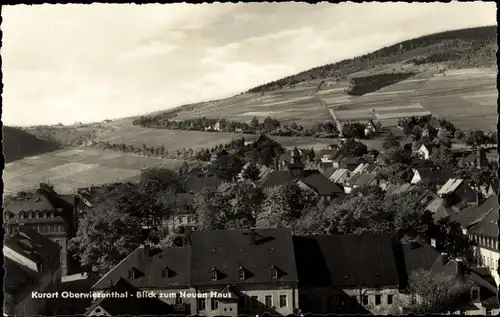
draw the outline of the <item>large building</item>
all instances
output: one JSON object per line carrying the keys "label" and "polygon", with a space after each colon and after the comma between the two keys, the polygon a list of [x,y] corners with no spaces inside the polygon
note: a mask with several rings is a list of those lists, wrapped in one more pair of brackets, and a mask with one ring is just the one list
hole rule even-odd
{"label": "large building", "polygon": [[54,242],[32,230],[22,229],[6,238],[3,249],[5,274],[4,281],[4,314],[17,316],[54,315],[57,304],[57,299],[51,298],[39,298],[33,295],[33,292],[43,294],[58,292],[61,279],[60,247]]}
{"label": "large building", "polygon": [[60,195],[54,191],[53,187],[42,183],[34,194],[29,194],[25,197],[14,199],[4,207],[4,227],[7,236],[16,233],[23,229],[28,229],[33,230],[47,237],[61,246],[61,269],[63,275],[69,274],[74,266],[72,259],[68,252],[68,240],[76,235],[77,225],[77,210],[76,208],[78,201],[75,195]]}
{"label": "large building", "polygon": [[[221,230],[193,232],[186,240],[190,242],[184,247],[155,250],[145,246],[138,248],[93,286],[94,291],[104,291],[122,278],[137,289],[167,294],[162,300],[174,306],[176,312],[206,316],[221,316],[254,315],[264,313],[287,315],[300,312],[325,313],[372,313],[376,314],[401,313],[414,296],[409,287],[411,274],[420,270],[427,272],[443,268],[451,259],[445,259],[431,246],[417,243],[401,244],[395,237],[387,235],[372,235],[293,236],[287,228],[273,229]],[[481,300],[490,300],[492,286],[487,286],[486,279],[475,274],[467,274],[470,278],[486,292],[481,296]],[[486,304],[477,302],[474,311],[485,311]],[[463,304],[470,303],[468,298]]]}

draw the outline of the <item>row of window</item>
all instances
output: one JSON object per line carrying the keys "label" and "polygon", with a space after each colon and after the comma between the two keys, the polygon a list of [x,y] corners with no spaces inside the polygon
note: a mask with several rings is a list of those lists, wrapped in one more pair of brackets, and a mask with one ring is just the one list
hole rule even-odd
{"label": "row of window", "polygon": [[[240,267],[237,272],[238,278],[240,280],[245,280],[247,276],[247,272],[242,268]],[[210,279],[213,281],[217,281],[219,277],[217,270],[213,269],[210,272]],[[278,271],[275,267],[271,267],[270,270],[270,275],[272,279],[277,279],[278,277]]]}
{"label": "row of window", "polygon": [[490,270],[495,271],[498,269],[498,261],[491,257],[486,257],[484,254],[480,259],[481,264],[480,262],[479,264],[485,266],[489,268]]}
{"label": "row of window", "polygon": [[5,227],[6,232],[7,234],[12,233],[19,232],[19,230],[21,226],[24,228],[30,229],[36,231],[40,233],[62,233],[66,232],[66,230],[65,225],[61,224],[25,224],[21,225],[9,225]]}
{"label": "row of window", "polygon": [[[374,298],[374,303],[376,306],[381,305],[382,305],[383,295],[372,295]],[[369,295],[362,295],[361,302],[363,306],[369,305],[370,301],[369,300]],[[389,294],[384,296],[386,297],[385,304],[388,305],[392,305],[393,303],[393,296],[395,295]]]}
{"label": "row of window", "polygon": [[478,244],[479,246],[483,246],[487,248],[495,249],[496,251],[498,248],[498,240],[493,238],[487,237],[481,237],[471,234],[469,236],[469,240],[474,242]]}
{"label": "row of window", "polygon": [[53,211],[22,211],[20,212],[19,213],[19,217],[20,219],[31,218],[52,218],[55,216],[55,212]]}
{"label": "row of window", "polygon": [[[244,309],[255,309],[259,308],[259,296],[252,296],[248,297],[244,296],[240,296],[238,306]],[[265,295],[263,304],[267,307],[273,307],[273,295]],[[207,310],[207,303],[205,298],[198,298],[198,306],[199,310]],[[279,308],[287,307],[287,295],[279,295]],[[210,309],[215,310],[219,309],[219,303],[218,299],[212,298],[210,300]],[[180,297],[175,299],[177,304],[182,303],[182,299]]]}

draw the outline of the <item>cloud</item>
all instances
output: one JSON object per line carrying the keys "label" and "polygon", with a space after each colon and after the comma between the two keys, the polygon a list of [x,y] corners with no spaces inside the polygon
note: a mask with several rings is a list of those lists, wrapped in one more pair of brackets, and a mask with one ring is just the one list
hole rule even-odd
{"label": "cloud", "polygon": [[132,50],[121,54],[118,58],[119,61],[131,61],[131,60],[148,58],[161,55],[162,56],[168,55],[178,49],[179,49],[179,46],[174,44],[164,42],[157,40],[152,40],[146,44],[140,45],[136,47]]}

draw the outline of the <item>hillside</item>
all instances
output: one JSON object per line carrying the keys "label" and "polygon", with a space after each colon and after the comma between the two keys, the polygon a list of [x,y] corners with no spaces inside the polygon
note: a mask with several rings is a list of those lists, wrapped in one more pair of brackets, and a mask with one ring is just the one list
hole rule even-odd
{"label": "hillside", "polygon": [[496,65],[497,35],[497,26],[482,27],[456,30],[433,34],[401,42],[365,55],[318,67],[262,85],[252,88],[248,92],[260,92],[273,91],[281,88],[288,87],[312,80],[331,78],[342,79],[351,74],[359,71],[377,66],[406,61],[410,63],[415,62],[415,64],[443,63],[449,68],[480,67],[491,67]]}
{"label": "hillside", "polygon": [[22,158],[50,152],[57,150],[59,147],[55,141],[50,141],[41,139],[21,129],[13,127],[3,126],[3,149],[6,163],[22,159]]}

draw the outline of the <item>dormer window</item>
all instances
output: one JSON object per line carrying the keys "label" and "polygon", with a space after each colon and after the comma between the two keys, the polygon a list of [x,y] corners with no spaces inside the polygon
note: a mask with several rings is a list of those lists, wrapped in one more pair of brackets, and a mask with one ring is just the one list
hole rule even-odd
{"label": "dormer window", "polygon": [[241,266],[238,270],[238,279],[241,280],[245,280],[246,276],[245,271]]}
{"label": "dormer window", "polygon": [[19,214],[19,218],[22,219],[26,218],[25,217],[25,215],[23,211],[22,210]]}
{"label": "dormer window", "polygon": [[273,279],[277,279],[278,277],[278,271],[275,267],[271,267],[270,272],[272,280]]}
{"label": "dormer window", "polygon": [[135,269],[130,269],[128,273],[128,277],[132,279],[135,278]]}
{"label": "dormer window", "polygon": [[170,269],[168,267],[164,267],[162,271],[162,277],[165,278],[169,278],[170,276]]}
{"label": "dormer window", "polygon": [[210,272],[210,279],[213,281],[217,281],[218,279],[218,274],[217,274],[218,272],[214,269],[213,268]]}

